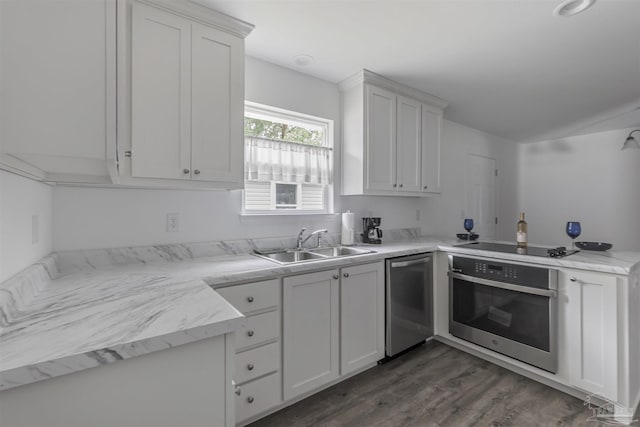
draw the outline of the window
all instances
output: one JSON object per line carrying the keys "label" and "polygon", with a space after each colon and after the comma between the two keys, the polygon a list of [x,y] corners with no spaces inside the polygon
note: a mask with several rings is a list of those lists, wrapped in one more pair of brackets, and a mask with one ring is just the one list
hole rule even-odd
{"label": "window", "polygon": [[243,212],[251,214],[329,213],[332,196],[332,141],[333,125],[332,121],[263,105],[247,102],[245,108],[245,183]]}

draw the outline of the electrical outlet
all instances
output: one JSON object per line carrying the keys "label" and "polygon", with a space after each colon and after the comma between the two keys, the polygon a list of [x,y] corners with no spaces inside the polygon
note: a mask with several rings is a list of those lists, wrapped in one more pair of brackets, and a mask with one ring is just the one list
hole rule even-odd
{"label": "electrical outlet", "polygon": [[167,232],[178,232],[179,230],[180,225],[179,220],[179,213],[168,213],[167,216]]}
{"label": "electrical outlet", "polygon": [[31,221],[32,225],[32,244],[37,244],[39,241],[39,216],[37,215],[32,215]]}

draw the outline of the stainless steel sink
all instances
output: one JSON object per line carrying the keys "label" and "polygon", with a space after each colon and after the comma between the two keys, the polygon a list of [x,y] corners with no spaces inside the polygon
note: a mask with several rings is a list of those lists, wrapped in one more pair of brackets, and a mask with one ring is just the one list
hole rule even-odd
{"label": "stainless steel sink", "polygon": [[365,254],[375,252],[370,250],[350,247],[338,246],[337,247],[315,248],[317,249],[289,250],[285,249],[265,252],[254,251],[254,255],[276,262],[280,264],[285,264],[305,262],[327,259]]}
{"label": "stainless steel sink", "polygon": [[324,259],[327,259],[327,257],[319,254],[314,253],[304,250],[285,250],[281,251],[264,253],[262,252],[255,252],[255,255],[264,258],[283,264]]}
{"label": "stainless steel sink", "polygon": [[309,250],[311,253],[320,254],[330,257],[339,257],[357,255],[371,253],[374,251],[364,249],[351,247],[341,246],[331,247],[312,249]]}

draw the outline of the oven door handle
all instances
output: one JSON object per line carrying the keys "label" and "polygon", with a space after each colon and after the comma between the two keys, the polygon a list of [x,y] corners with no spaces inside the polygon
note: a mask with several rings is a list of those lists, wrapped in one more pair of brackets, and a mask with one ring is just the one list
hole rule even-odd
{"label": "oven door handle", "polygon": [[557,290],[542,289],[518,285],[499,282],[481,278],[466,275],[449,271],[448,275],[453,278],[463,280],[468,282],[475,283],[492,287],[530,294],[553,298],[557,297]]}

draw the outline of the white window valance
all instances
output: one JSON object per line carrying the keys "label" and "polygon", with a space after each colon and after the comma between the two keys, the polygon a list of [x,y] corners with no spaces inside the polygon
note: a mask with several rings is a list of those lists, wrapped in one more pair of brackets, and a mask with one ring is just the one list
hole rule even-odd
{"label": "white window valance", "polygon": [[318,146],[247,136],[245,140],[245,179],[250,180],[291,182],[321,184],[330,184],[332,180],[332,150],[328,147]]}

